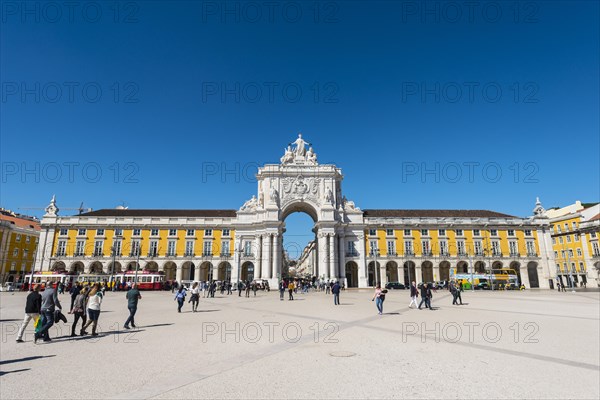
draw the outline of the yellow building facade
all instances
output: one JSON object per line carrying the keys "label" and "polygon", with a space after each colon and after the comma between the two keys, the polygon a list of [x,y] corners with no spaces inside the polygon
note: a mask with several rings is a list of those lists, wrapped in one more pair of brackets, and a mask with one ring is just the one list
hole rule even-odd
{"label": "yellow building facade", "polygon": [[4,209],[0,209],[0,283],[13,282],[17,282],[22,281],[24,276],[32,270],[34,265],[40,232],[40,228],[39,221],[30,217],[21,216]]}

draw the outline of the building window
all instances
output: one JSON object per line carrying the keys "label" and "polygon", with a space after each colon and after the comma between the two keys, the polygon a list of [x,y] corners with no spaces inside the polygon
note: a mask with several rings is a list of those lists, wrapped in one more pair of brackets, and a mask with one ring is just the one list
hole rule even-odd
{"label": "building window", "polygon": [[188,240],[187,242],[186,240],[185,251],[185,256],[189,257],[194,256],[194,241],[192,240]]}
{"label": "building window", "polygon": [[169,229],[169,236],[176,236],[177,234],[177,230],[175,229]]}
{"label": "building window", "polygon": [[252,245],[251,241],[245,241],[244,244],[244,256],[252,256]]}
{"label": "building window", "polygon": [[25,236],[25,241],[26,243],[30,243],[30,236],[28,235]]}
{"label": "building window", "polygon": [[459,256],[465,255],[465,242],[461,240],[462,241],[457,241],[457,252]]}
{"label": "building window", "polygon": [[84,250],[85,242],[82,240],[78,240],[76,243],[75,256],[83,256],[84,254]]}
{"label": "building window", "polygon": [[390,255],[395,256],[396,254],[395,245],[395,241],[391,240],[389,241],[387,241],[387,254]]}
{"label": "building window", "polygon": [[409,229],[404,229],[404,236],[411,236],[411,230]]}
{"label": "building window", "polygon": [[461,229],[456,229],[455,232],[457,236],[463,236],[463,230]]}
{"label": "building window", "polygon": [[600,256],[600,248],[598,243],[597,242],[593,242],[595,243],[592,243],[593,252],[594,256]]}
{"label": "building window", "polygon": [[204,234],[204,236],[212,236],[213,234],[213,230],[211,229],[205,229]]}
{"label": "building window", "polygon": [[376,252],[377,254],[378,249],[377,242],[376,240],[371,240],[369,244],[370,244],[370,250],[371,248],[370,255],[373,256]]}
{"label": "building window", "polygon": [[481,241],[476,241],[474,242],[475,250],[475,255],[481,256],[482,254],[482,245]]}
{"label": "building window", "polygon": [[565,262],[563,262],[563,271],[566,272],[568,271],[567,267],[567,263]]}
{"label": "building window", "polygon": [[82,228],[78,229],[78,235],[81,236],[85,236],[86,234],[86,230],[85,228]]}
{"label": "building window", "polygon": [[424,240],[420,243],[422,244],[423,255],[429,255],[431,254],[430,243],[428,240]]}
{"label": "building window", "polygon": [[[495,256],[499,256],[501,255],[500,250],[500,246],[498,241],[493,241],[492,244],[492,255]],[[509,242],[514,246],[515,243],[513,242]]]}
{"label": "building window", "polygon": [[389,236],[393,236],[394,234],[394,230],[392,229],[387,229],[386,231],[386,235]]}
{"label": "building window", "polygon": [[571,235],[566,235],[566,237],[567,243],[571,243]]}
{"label": "building window", "polygon": [[524,232],[525,236],[530,236],[528,237],[532,236],[532,231],[528,229],[527,228]]}
{"label": "building window", "polygon": [[581,248],[577,248],[576,250],[578,258],[579,257],[583,256],[582,255],[582,253]]}
{"label": "building window", "polygon": [[225,256],[228,256],[230,253],[230,241],[228,240],[223,240],[221,245],[222,247],[221,254]]}
{"label": "building window", "polygon": [[568,223],[564,223],[564,228],[565,232],[569,230],[568,225]]}
{"label": "building window", "polygon": [[68,229],[66,228],[62,228],[61,227],[60,232],[59,234],[62,236],[64,236],[68,235]]}
{"label": "building window", "polygon": [[573,257],[574,255],[573,250],[571,249],[568,250],[569,256],[569,257]]}
{"label": "building window", "polygon": [[561,258],[563,258],[563,260],[566,256],[565,250],[561,250]]}
{"label": "building window", "polygon": [[581,272],[585,272],[585,267],[583,262],[579,262],[579,271]]}
{"label": "building window", "polygon": [[158,236],[159,234],[159,230],[157,229],[151,229],[151,231],[150,235],[153,236]]}
{"label": "building window", "polygon": [[473,235],[476,236],[480,236],[480,230],[478,229],[474,229],[473,231]]}
{"label": "building window", "polygon": [[550,233],[553,234],[554,232],[554,226],[550,226]]}
{"label": "building window", "polygon": [[448,254],[448,250],[447,243],[446,241],[440,241],[440,255],[445,256],[449,255]]}
{"label": "building window", "polygon": [[446,230],[444,229],[439,229],[438,231],[438,235],[441,236],[445,236],[446,234]]}
{"label": "building window", "polygon": [[571,264],[571,271],[574,273],[576,273],[576,269],[575,264],[573,261]]}
{"label": "building window", "polygon": [[141,234],[141,229],[135,228],[137,229],[133,229],[133,236],[140,236]]}
{"label": "building window", "polygon": [[574,231],[577,227],[577,225],[576,221],[573,221],[572,224],[572,228]]}
{"label": "building window", "polygon": [[118,228],[114,230],[114,235],[117,236],[122,236],[123,232],[121,228]]}
{"label": "building window", "polygon": [[490,235],[493,236],[497,236],[498,234],[496,229],[491,229],[490,231]]}
{"label": "building window", "polygon": [[552,240],[552,244],[555,245],[556,243],[556,238],[553,237]]}
{"label": "building window", "polygon": [[121,256],[122,246],[122,242],[119,240],[115,240],[113,241],[112,254],[114,256]]}
{"label": "building window", "polygon": [[369,229],[369,235],[371,236],[375,236],[376,234],[376,230],[374,229]]}
{"label": "building window", "polygon": [[426,229],[421,229],[421,235],[423,236],[427,236],[428,234],[428,230]]}
{"label": "building window", "polygon": [[230,235],[230,229],[223,229],[222,232],[222,236],[229,237]]}
{"label": "building window", "polygon": [[96,230],[96,236],[104,236],[105,232],[105,229],[101,228]]}
{"label": "building window", "polygon": [[579,242],[580,240],[580,235],[579,233],[575,233],[574,236],[574,240],[575,242]]}
{"label": "building window", "polygon": [[509,251],[511,256],[519,256],[519,254],[516,241],[510,241],[509,244]]}
{"label": "building window", "polygon": [[515,236],[515,231],[512,229],[508,229],[508,236]]}
{"label": "building window", "polygon": [[103,255],[103,241],[99,240],[97,241],[95,241],[94,252],[94,256],[98,257]]}
{"label": "building window", "polygon": [[408,241],[404,241],[404,247],[405,255],[414,255],[413,249],[413,245],[412,241],[406,240]]}
{"label": "building window", "polygon": [[527,254],[530,256],[536,256],[537,254],[536,255],[535,245],[533,241],[528,241],[526,242],[526,246]]}
{"label": "building window", "polygon": [[140,254],[141,247],[140,245],[140,241],[136,240],[132,240],[131,245],[131,251],[130,256],[134,257],[135,256],[139,256]]}
{"label": "building window", "polygon": [[13,251],[13,257],[17,257],[19,253],[19,249],[17,248],[16,247]]}
{"label": "building window", "polygon": [[591,232],[590,234],[591,238],[596,238],[596,232]]}
{"label": "building window", "polygon": [[154,240],[149,242],[151,243],[150,244],[148,256],[151,257],[156,257],[158,252],[158,241]]}
{"label": "building window", "polygon": [[66,250],[66,241],[62,240],[58,242],[58,244],[56,256],[65,256]]}
{"label": "building window", "polygon": [[557,231],[558,233],[562,233],[562,229],[561,229],[560,225],[555,226],[557,227]]}
{"label": "building window", "polygon": [[186,234],[186,236],[194,236],[195,234],[195,230],[193,229],[187,229]]}
{"label": "building window", "polygon": [[168,256],[172,257],[176,255],[176,241],[174,240],[169,240],[168,243],[167,252],[167,256]]}
{"label": "building window", "polygon": [[558,258],[558,251],[554,251],[555,258]]}
{"label": "building window", "polygon": [[559,237],[559,243],[562,244],[564,243],[563,237],[561,237],[563,236]]}
{"label": "building window", "polygon": [[357,256],[356,247],[356,245],[354,241],[349,241],[348,244],[348,256]]}

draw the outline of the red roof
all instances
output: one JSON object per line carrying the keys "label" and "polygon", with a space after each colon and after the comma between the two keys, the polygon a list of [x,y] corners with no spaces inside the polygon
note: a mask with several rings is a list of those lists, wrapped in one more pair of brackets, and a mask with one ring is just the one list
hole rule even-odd
{"label": "red roof", "polygon": [[33,229],[39,231],[41,230],[39,222],[24,218],[20,218],[7,215],[3,214],[0,214],[0,220],[4,220],[7,221],[15,226],[26,229]]}

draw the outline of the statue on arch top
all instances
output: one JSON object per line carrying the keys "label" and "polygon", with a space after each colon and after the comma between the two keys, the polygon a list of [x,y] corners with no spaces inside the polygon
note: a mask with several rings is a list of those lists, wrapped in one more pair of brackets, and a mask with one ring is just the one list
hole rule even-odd
{"label": "statue on arch top", "polygon": [[287,146],[295,145],[294,152],[295,156],[298,157],[305,157],[306,155],[306,145],[311,146],[312,144],[302,139],[302,135],[300,132],[297,139],[293,142],[288,144],[290,145]]}

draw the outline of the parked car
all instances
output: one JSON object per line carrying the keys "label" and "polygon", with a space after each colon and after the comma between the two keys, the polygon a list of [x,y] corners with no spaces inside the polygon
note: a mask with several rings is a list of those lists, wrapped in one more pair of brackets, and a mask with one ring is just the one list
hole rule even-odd
{"label": "parked car", "polygon": [[1,286],[0,287],[0,291],[12,292],[15,290],[15,286],[14,283],[10,282],[8,282]]}
{"label": "parked car", "polygon": [[475,290],[490,290],[491,288],[489,283],[487,282],[480,282],[475,286]]}
{"label": "parked car", "polygon": [[389,282],[385,285],[385,289],[406,289],[406,286],[403,284],[399,282]]}

